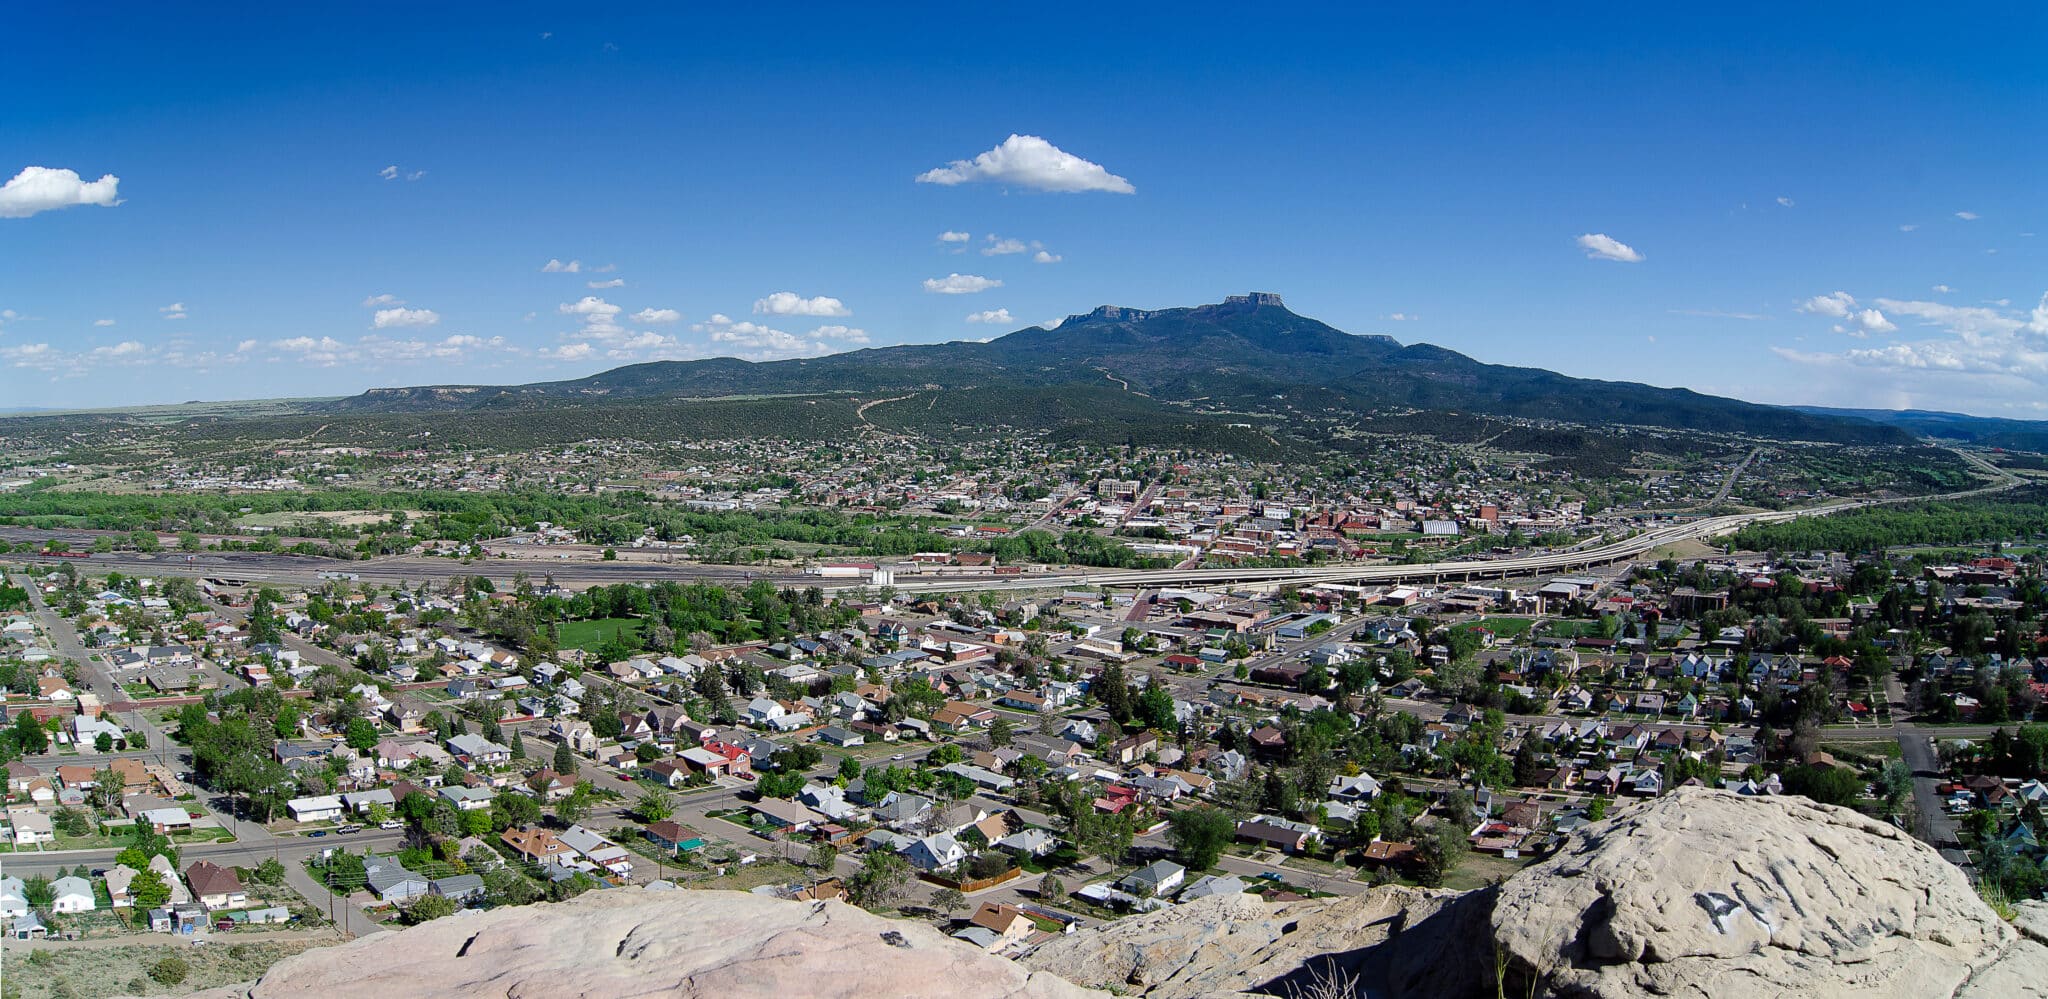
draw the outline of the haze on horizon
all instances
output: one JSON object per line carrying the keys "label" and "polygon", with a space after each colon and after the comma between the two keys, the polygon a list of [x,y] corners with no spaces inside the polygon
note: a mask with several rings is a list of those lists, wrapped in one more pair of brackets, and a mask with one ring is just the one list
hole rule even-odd
{"label": "haze on horizon", "polygon": [[2038,179],[2048,68],[2035,52],[2048,20],[2040,8],[1719,9],[1709,17],[1626,8],[1561,15],[1509,6],[1258,17],[1222,5],[1108,26],[1086,8],[1035,8],[1028,22],[953,6],[797,13],[707,10],[620,13],[510,4],[230,15],[118,3],[89,20],[48,8],[22,11],[0,81],[17,100],[0,121],[0,406],[60,408],[353,393],[372,386],[550,381],[654,359],[808,357],[866,346],[987,338],[1108,303],[1148,308],[1202,304],[1251,287],[1283,293],[1291,309],[1349,331],[1440,344],[1476,358],[1786,404],[1938,409],[2048,419],[2048,296]]}

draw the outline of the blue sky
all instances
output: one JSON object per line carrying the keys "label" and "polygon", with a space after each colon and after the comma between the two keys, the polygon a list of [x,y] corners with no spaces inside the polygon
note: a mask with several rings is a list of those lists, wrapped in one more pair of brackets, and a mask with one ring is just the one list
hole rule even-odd
{"label": "blue sky", "polygon": [[1785,403],[1931,408],[2048,419],[2048,274],[2042,249],[2048,17],[2039,7],[1729,6],[1707,16],[1614,7],[1558,16],[1513,6],[1307,14],[1176,4],[1105,14],[1100,5],[978,10],[957,5],[634,12],[556,6],[369,4],[331,13],[215,5],[204,16],[116,3],[85,19],[46,8],[16,13],[0,91],[0,245],[0,406],[76,406],[351,393],[373,385],[540,381],[661,357],[809,355],[867,345],[983,338],[1108,303],[1165,308],[1263,289],[1340,328],[1441,344],[1485,359]]}

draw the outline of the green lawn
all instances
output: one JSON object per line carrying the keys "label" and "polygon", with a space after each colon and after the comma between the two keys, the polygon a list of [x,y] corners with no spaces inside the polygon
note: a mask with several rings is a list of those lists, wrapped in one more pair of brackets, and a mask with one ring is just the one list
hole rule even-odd
{"label": "green lawn", "polygon": [[1456,626],[1453,630],[1474,630],[1482,628],[1492,631],[1498,638],[1516,638],[1528,632],[1536,624],[1533,618],[1505,617],[1485,617]]}
{"label": "green lawn", "polygon": [[630,633],[636,636],[644,626],[644,621],[628,618],[606,618],[589,620],[566,622],[560,626],[561,637],[560,645],[565,648],[576,648],[588,651],[594,650],[609,639],[622,633]]}

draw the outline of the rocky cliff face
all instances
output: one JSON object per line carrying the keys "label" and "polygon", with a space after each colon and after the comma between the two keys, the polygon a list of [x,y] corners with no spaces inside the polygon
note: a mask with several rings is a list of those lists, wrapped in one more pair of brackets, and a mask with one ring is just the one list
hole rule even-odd
{"label": "rocky cliff face", "polygon": [[384,997],[797,997],[986,997],[1048,999],[1116,994],[1160,997],[1287,996],[1299,999],[1530,996],[1599,997],[1845,997],[1957,999],[2048,997],[2048,904],[2026,903],[2009,925],[1978,900],[1961,873],[1910,837],[1851,812],[1796,798],[1747,798],[1705,789],[1683,789],[1590,826],[1564,851],[1488,890],[1461,894],[1390,887],[1355,896],[1270,905],[1251,896],[1217,897],[1066,936],[1018,964],[989,956],[923,925],[883,919],[837,903],[795,903],[733,893],[610,891],[566,903],[455,917],[287,959],[255,983],[202,996],[242,999],[360,994]]}

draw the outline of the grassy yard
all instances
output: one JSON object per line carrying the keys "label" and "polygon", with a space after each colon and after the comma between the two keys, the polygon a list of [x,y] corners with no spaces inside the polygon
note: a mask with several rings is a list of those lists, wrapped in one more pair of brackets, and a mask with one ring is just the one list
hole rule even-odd
{"label": "grassy yard", "polygon": [[1466,856],[1460,865],[1446,877],[1443,887],[1456,890],[1472,890],[1490,885],[1496,880],[1510,876],[1527,866],[1529,860],[1507,860],[1491,854],[1472,853]]}
{"label": "grassy yard", "polygon": [[565,648],[575,648],[591,652],[608,640],[625,632],[637,636],[645,624],[642,620],[627,618],[605,618],[589,620],[566,622],[560,625],[561,638],[560,645]]}

